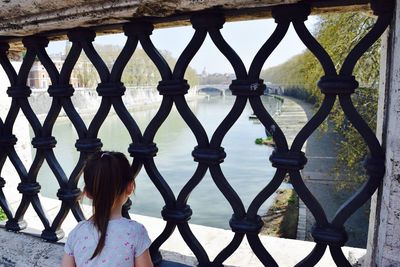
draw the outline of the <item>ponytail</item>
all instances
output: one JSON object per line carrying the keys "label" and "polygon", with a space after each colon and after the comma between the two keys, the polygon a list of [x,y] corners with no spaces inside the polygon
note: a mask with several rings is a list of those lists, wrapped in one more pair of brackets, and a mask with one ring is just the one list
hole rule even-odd
{"label": "ponytail", "polygon": [[92,197],[93,203],[93,220],[96,227],[99,232],[99,240],[95,250],[90,260],[91,260],[100,254],[105,245],[107,229],[111,214],[111,211],[115,202],[125,190],[128,184],[134,180],[129,163],[125,156],[121,153],[117,152],[97,152],[89,159],[85,167],[84,171],[85,191]]}

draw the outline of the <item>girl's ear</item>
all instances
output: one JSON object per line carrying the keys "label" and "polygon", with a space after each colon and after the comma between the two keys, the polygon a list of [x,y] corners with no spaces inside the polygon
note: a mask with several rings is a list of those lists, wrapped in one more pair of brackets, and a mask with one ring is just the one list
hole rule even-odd
{"label": "girl's ear", "polygon": [[126,193],[129,195],[131,195],[133,192],[135,188],[135,182],[133,181],[131,182],[129,182],[126,189]]}

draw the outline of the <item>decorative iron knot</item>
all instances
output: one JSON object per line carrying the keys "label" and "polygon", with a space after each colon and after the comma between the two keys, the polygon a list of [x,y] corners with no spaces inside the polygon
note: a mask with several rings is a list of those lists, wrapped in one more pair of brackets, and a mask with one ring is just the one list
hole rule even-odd
{"label": "decorative iron knot", "polygon": [[5,186],[6,182],[4,178],[2,177],[0,177],[0,188],[3,188]]}
{"label": "decorative iron knot", "polygon": [[22,182],[18,184],[17,188],[20,193],[26,195],[35,195],[39,193],[41,188],[40,184],[37,182]]}
{"label": "decorative iron knot", "polygon": [[374,15],[378,15],[377,16],[389,13],[393,13],[394,11],[396,1],[394,0],[371,0],[370,2],[371,8],[373,11]]}
{"label": "decorative iron knot", "polygon": [[319,244],[323,244],[331,246],[337,246],[341,247],[344,246],[348,239],[348,237],[347,232],[346,232],[344,227],[339,228],[335,228],[331,226],[327,226],[323,227],[323,226],[314,225],[311,232],[315,242]]}
{"label": "decorative iron knot", "polygon": [[70,30],[67,34],[69,41],[74,42],[93,42],[96,36],[96,34],[93,30],[85,28],[77,28]]}
{"label": "decorative iron knot", "polygon": [[114,97],[118,97],[124,95],[124,93],[126,90],[126,89],[123,83],[119,82],[115,82],[117,83],[99,83],[96,90],[98,92],[99,96]]}
{"label": "decorative iron knot", "polygon": [[159,91],[160,95],[174,96],[175,95],[183,95],[187,93],[190,87],[187,82],[188,81],[184,79],[182,80],[170,80],[160,81],[157,87],[158,91]]}
{"label": "decorative iron knot", "polygon": [[210,148],[201,148],[197,145],[192,152],[192,156],[194,157],[194,161],[201,163],[211,164],[216,165],[222,163],[226,157],[226,154],[223,147],[215,148],[216,149]]}
{"label": "decorative iron knot", "polygon": [[10,218],[6,223],[6,228],[7,230],[16,232],[25,229],[27,227],[27,223],[22,219],[18,220],[14,218]]}
{"label": "decorative iron knot", "polygon": [[153,24],[150,22],[142,20],[139,20],[134,22],[128,23],[123,25],[123,30],[125,35],[129,37],[130,36],[137,36],[142,34],[147,35],[151,35],[154,28]]}
{"label": "decorative iron knot", "polygon": [[52,136],[47,136],[49,137],[34,137],[31,142],[34,148],[41,149],[39,150],[51,149],[55,147],[57,143],[56,139]]}
{"label": "decorative iron knot", "polygon": [[325,94],[350,94],[354,93],[355,89],[357,89],[359,85],[354,76],[335,75],[337,76],[323,76],[318,83],[318,85],[321,89],[321,92]]}
{"label": "decorative iron knot", "polygon": [[311,13],[311,8],[309,5],[305,4],[293,4],[289,5],[280,5],[272,8],[272,16],[275,20],[276,23],[303,22],[306,21]]}
{"label": "decorative iron knot", "polygon": [[99,151],[103,145],[100,139],[98,138],[87,138],[83,139],[78,139],[75,144],[75,146],[79,152],[92,153]]}
{"label": "decorative iron knot", "polygon": [[183,223],[187,222],[191,219],[192,211],[192,210],[189,205],[185,205],[184,207],[180,208],[175,208],[171,209],[166,206],[164,206],[161,213],[164,220],[170,222],[177,223]]}
{"label": "decorative iron knot", "polygon": [[79,188],[72,188],[74,189],[68,188],[60,188],[57,193],[57,197],[62,201],[64,201],[72,203],[76,202],[80,196],[81,196],[82,192]]}
{"label": "decorative iron knot", "polygon": [[209,30],[214,29],[219,29],[223,28],[225,21],[223,14],[215,12],[209,12],[211,13],[196,14],[192,16],[190,20],[194,29],[198,30],[199,29]]}
{"label": "decorative iron knot", "polygon": [[155,157],[158,151],[158,149],[155,143],[146,144],[138,143],[131,143],[129,146],[128,151],[132,157],[136,158],[145,159],[151,158]]}
{"label": "decorative iron knot", "polygon": [[10,147],[14,146],[17,142],[17,139],[15,135],[11,134],[12,135],[4,136],[0,136],[0,147]]}
{"label": "decorative iron knot", "polygon": [[29,87],[25,85],[16,85],[18,86],[14,86],[8,87],[7,92],[8,96],[14,98],[25,98],[29,97],[32,91],[31,91],[30,87]]}
{"label": "decorative iron knot", "polygon": [[65,235],[64,231],[62,229],[54,230],[50,228],[44,229],[41,235],[41,239],[42,238],[50,242],[56,242],[64,237]]}
{"label": "decorative iron knot", "polygon": [[231,228],[233,232],[237,233],[248,234],[258,234],[262,228],[264,224],[260,216],[258,214],[254,219],[250,219],[246,217],[242,218],[238,218],[237,215],[233,214],[229,222]]}
{"label": "decorative iron knot", "polygon": [[74,89],[72,85],[70,84],[61,84],[59,85],[50,85],[48,89],[48,92],[51,97],[70,97],[73,95],[74,91]]}
{"label": "decorative iron knot", "polygon": [[265,84],[263,82],[261,79],[257,81],[237,80],[232,80],[232,82],[229,88],[232,92],[232,95],[241,96],[249,96],[247,97],[254,96],[258,96],[263,95],[266,88]]}
{"label": "decorative iron knot", "polygon": [[6,52],[8,51],[10,47],[8,43],[0,42],[0,52]]}
{"label": "decorative iron knot", "polygon": [[132,205],[132,202],[130,198],[128,198],[128,200],[123,204],[122,209],[122,216],[126,218],[130,219],[129,212],[130,209]]}
{"label": "decorative iron knot", "polygon": [[364,161],[363,165],[366,170],[368,175],[374,177],[383,177],[385,173],[385,159],[383,158],[378,158],[370,156],[367,156]]}
{"label": "decorative iron knot", "polygon": [[46,37],[38,36],[30,36],[23,38],[22,42],[25,47],[29,49],[38,49],[47,47],[49,41]]}
{"label": "decorative iron knot", "polygon": [[273,167],[291,170],[299,170],[303,169],[305,164],[307,163],[307,159],[304,152],[298,151],[300,152],[290,151],[282,152],[275,150],[274,150],[269,158],[271,162]]}

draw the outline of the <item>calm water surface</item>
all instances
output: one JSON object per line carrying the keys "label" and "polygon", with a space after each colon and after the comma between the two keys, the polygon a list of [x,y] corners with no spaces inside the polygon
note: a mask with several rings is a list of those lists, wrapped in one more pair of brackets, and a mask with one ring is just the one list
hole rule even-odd
{"label": "calm water surface", "polygon": [[[272,151],[269,147],[254,144],[256,138],[265,136],[263,126],[257,121],[249,120],[248,116],[253,113],[249,103],[241,116],[225,137],[222,145],[225,149],[227,156],[221,167],[227,179],[241,198],[246,208],[257,194],[273,177],[275,170],[271,165],[268,159]],[[180,190],[193,174],[197,165],[190,154],[197,143],[192,132],[174,108],[168,118],[160,128],[155,138],[159,151],[155,160],[158,169],[177,196]],[[227,201],[220,192],[208,172],[203,180],[194,190],[189,198],[188,203],[194,211],[190,222],[193,223],[229,229],[229,220],[232,214],[232,209]],[[228,113],[234,102],[234,97],[228,96],[214,96],[189,102],[190,108],[203,125],[210,139],[217,127]],[[131,211],[138,214],[157,217],[161,217],[160,212],[164,204],[162,197],[150,180],[143,167],[136,180],[137,186],[136,192],[132,197],[133,205]],[[72,123],[62,119],[58,119],[53,132],[58,141],[55,151],[56,156],[68,176],[78,160],[79,155],[74,147],[77,135]],[[121,151],[126,153],[131,140],[126,129],[116,115],[109,115],[99,132],[99,136],[103,143],[103,149]],[[42,186],[42,195],[56,199],[56,193],[59,186],[46,162],[39,173],[38,181]],[[145,128],[157,112],[158,106],[142,111],[131,111],[132,115],[143,132]],[[263,102],[270,113],[274,114],[279,104],[274,98],[263,96]],[[270,197],[258,212],[264,215],[272,201]],[[84,118],[87,125],[92,118]]]}

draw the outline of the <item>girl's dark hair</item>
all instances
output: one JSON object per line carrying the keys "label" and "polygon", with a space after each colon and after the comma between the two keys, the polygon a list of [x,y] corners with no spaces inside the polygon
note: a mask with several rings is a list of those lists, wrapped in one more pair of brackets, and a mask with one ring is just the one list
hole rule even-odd
{"label": "girl's dark hair", "polygon": [[88,160],[85,166],[84,171],[85,192],[87,192],[93,201],[93,220],[95,225],[100,233],[99,241],[95,250],[91,258],[92,259],[99,255],[105,244],[106,234],[112,208],[115,202],[126,189],[130,182],[134,182],[134,177],[129,162],[123,153],[107,151],[101,151],[93,154]]}

